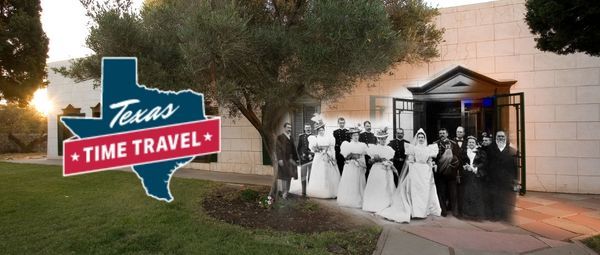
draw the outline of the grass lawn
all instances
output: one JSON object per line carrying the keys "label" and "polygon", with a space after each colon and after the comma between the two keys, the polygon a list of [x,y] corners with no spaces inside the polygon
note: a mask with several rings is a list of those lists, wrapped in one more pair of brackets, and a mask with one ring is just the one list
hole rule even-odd
{"label": "grass lawn", "polygon": [[196,254],[328,254],[327,247],[336,244],[355,254],[372,253],[380,230],[375,228],[357,230],[349,232],[328,232],[306,235],[284,232],[248,229],[220,222],[205,215],[201,206],[202,199],[210,189],[221,184],[205,181],[173,178],[170,185],[175,199],[172,203],[161,202],[146,196],[140,181],[134,174],[120,171],[110,171],[70,177],[62,177],[61,167],[0,162],[0,254],[24,254],[41,253],[63,254],[67,253],[84,254],[114,254],[118,253],[155,254],[159,253]]}
{"label": "grass lawn", "polygon": [[590,238],[583,240],[582,242],[587,246],[596,252],[600,254],[600,235],[597,235]]}

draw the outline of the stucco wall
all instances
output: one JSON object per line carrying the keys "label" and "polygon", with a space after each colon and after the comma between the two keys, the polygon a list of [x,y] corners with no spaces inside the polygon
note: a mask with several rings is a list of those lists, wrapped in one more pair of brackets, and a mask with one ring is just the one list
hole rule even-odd
{"label": "stucco wall", "polygon": [[57,116],[62,114],[62,109],[70,104],[77,108],[81,108],[81,112],[87,117],[92,117],[92,112],[91,108],[100,102],[101,92],[100,88],[93,89],[93,84],[91,80],[78,83],[71,79],[65,77],[52,71],[51,68],[56,68],[69,65],[69,61],[61,61],[48,64],[48,76],[49,84],[47,88],[47,93],[53,107],[48,114],[48,131],[47,154],[47,158],[57,159],[62,157],[58,157],[57,134]]}
{"label": "stucco wall", "polygon": [[[446,70],[460,65],[498,80],[509,79],[518,80],[510,92],[525,92],[526,126],[527,173],[528,190],[568,192],[575,193],[600,193],[600,58],[579,54],[563,56],[535,50],[533,37],[523,19],[525,11],[524,0],[505,0],[441,9],[441,14],[436,20],[437,25],[446,29],[444,40],[439,47],[442,56],[428,63],[416,65],[401,65],[376,81],[364,82],[348,95],[334,103],[323,103],[321,108],[330,133],[335,127],[335,121],[338,116],[344,116],[350,126],[368,119],[376,126],[392,126],[391,97],[412,98],[407,87],[420,86]],[[246,119],[234,120],[223,117],[223,130],[222,151],[218,157],[218,163],[191,163],[190,167],[207,170],[267,175],[272,173],[272,168],[262,165],[261,141],[257,133]],[[66,106],[67,101],[90,116],[90,107],[96,104],[100,91],[91,88],[91,84],[80,86],[50,72],[49,94],[55,98],[55,105]],[[56,157],[55,114],[50,114],[48,152],[49,157]],[[371,119],[370,106],[373,97],[381,97],[373,102],[384,110]],[[413,130],[407,130],[407,137],[412,137]],[[54,89],[60,85],[62,89]]]}
{"label": "stucco wall", "polygon": [[222,112],[222,125],[221,152],[219,153],[217,162],[211,163],[190,163],[189,167],[197,169],[214,171],[264,175],[272,175],[273,171],[271,166],[264,166],[262,163],[262,142],[259,134],[246,118],[237,118],[233,119],[226,116],[226,113]]}
{"label": "stucco wall", "polygon": [[[526,151],[527,155],[527,190],[578,193],[600,193],[600,58],[583,54],[561,55],[542,52],[536,49],[534,39],[523,19],[526,11],[523,0],[507,0],[440,9],[441,14],[436,21],[437,25],[446,29],[443,43],[438,47],[442,56],[428,63],[417,65],[402,65],[374,82],[375,87],[368,87],[366,82],[339,102],[326,108],[325,114],[331,122],[338,116],[348,116],[355,122],[369,117],[369,98],[374,95],[408,98],[412,97],[405,87],[422,85],[447,69],[460,65],[498,80],[509,79],[518,80],[510,92],[525,92]],[[382,122],[392,124],[391,100],[388,101]]]}

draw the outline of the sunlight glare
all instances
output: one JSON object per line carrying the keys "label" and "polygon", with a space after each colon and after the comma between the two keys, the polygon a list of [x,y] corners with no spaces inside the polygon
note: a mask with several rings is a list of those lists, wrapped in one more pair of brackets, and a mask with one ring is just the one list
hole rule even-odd
{"label": "sunlight glare", "polygon": [[47,89],[45,88],[40,88],[35,92],[31,101],[30,104],[32,106],[39,112],[46,117],[50,111],[52,106],[50,101],[47,95]]}

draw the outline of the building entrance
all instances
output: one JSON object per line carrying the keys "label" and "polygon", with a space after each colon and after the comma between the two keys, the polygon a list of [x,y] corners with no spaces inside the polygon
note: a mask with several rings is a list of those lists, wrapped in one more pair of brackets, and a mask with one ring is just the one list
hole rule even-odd
{"label": "building entrance", "polygon": [[517,81],[498,81],[459,66],[433,79],[422,87],[408,89],[413,93],[413,99],[403,98],[393,98],[393,127],[405,129],[406,137],[410,138],[419,128],[423,128],[427,134],[428,144],[438,139],[438,129],[447,128],[450,138],[454,137],[457,126],[464,126],[466,135],[476,136],[481,142],[481,135],[484,131],[490,134],[500,130],[505,131],[509,137],[509,142],[517,151],[520,172],[521,194],[525,193],[526,186],[525,177],[525,143],[524,120],[524,93],[510,94],[510,87]]}

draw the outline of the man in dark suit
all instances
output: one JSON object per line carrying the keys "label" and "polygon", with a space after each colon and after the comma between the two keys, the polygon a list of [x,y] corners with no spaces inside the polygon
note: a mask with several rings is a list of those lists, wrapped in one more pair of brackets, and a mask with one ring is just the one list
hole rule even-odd
{"label": "man in dark suit", "polygon": [[339,128],[334,131],[333,133],[335,140],[335,148],[334,146],[337,164],[340,174],[342,174],[345,161],[345,158],[341,155],[340,151],[341,145],[343,141],[349,141],[348,130],[349,129],[344,128],[345,126],[345,120],[342,116],[337,120]]}
{"label": "man in dark suit", "polygon": [[[366,120],[363,124],[365,129],[365,131],[359,134],[359,142],[362,142],[368,145],[371,144],[377,144],[377,139],[373,133],[371,131],[371,122]],[[367,180],[372,166],[373,165],[370,161],[370,156],[366,155],[365,155],[365,160],[367,168],[366,171],[366,176]]]}
{"label": "man in dark suit", "polygon": [[286,200],[290,188],[291,178],[297,179],[297,167],[298,155],[294,144],[293,139],[291,139],[291,123],[285,123],[283,127],[284,127],[284,133],[279,135],[277,138],[276,147],[276,151],[278,162],[278,178],[281,182],[282,188],[282,197]]}
{"label": "man in dark suit", "polygon": [[395,139],[389,142],[388,146],[389,146],[394,149],[395,152],[394,157],[392,161],[394,166],[397,170],[398,174],[394,173],[394,180],[396,187],[398,184],[398,175],[402,169],[404,163],[406,158],[405,151],[405,144],[409,143],[407,140],[403,139],[404,135],[404,131],[402,128],[398,128],[396,131],[395,135]]}
{"label": "man in dark suit", "polygon": [[445,128],[441,128],[438,132],[439,139],[433,143],[438,145],[439,151],[435,160],[434,177],[439,200],[442,211],[442,216],[446,216],[448,210],[452,210],[455,217],[459,216],[458,193],[457,180],[460,162],[455,162],[451,164],[442,164],[441,160],[447,148],[448,147],[452,153],[452,155],[458,159],[460,156],[460,150],[457,144],[448,138],[448,132]]}
{"label": "man in dark suit", "polygon": [[466,151],[467,146],[467,142],[464,138],[465,134],[464,128],[462,126],[458,126],[456,130],[456,136],[453,140],[458,146],[459,150],[460,149],[462,155],[462,152]]}
{"label": "man in dark suit", "polygon": [[310,150],[309,145],[308,138],[311,134],[312,129],[310,124],[305,124],[304,129],[304,133],[299,135],[297,150],[300,157],[300,164],[302,165],[301,170],[301,174],[302,194],[305,198],[306,194],[306,187],[308,178],[310,174],[311,167],[311,163],[314,157],[314,153]]}
{"label": "man in dark suit", "polygon": [[486,204],[488,209],[486,214],[490,220],[510,221],[516,197],[518,172],[518,158],[517,151],[509,145],[506,132],[502,131],[497,131],[495,143],[487,147],[488,157],[489,163],[488,167],[487,194]]}

